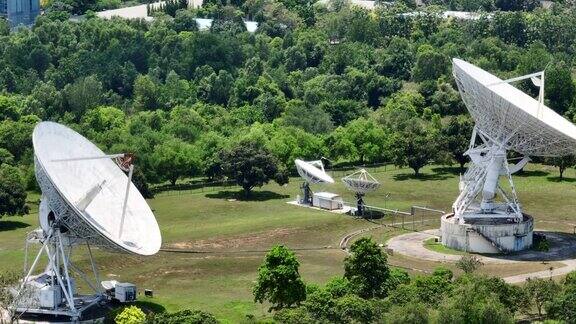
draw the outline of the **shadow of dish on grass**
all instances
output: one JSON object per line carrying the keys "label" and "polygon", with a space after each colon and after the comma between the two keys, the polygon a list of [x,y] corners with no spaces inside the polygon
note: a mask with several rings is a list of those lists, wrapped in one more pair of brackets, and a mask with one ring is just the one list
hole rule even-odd
{"label": "shadow of dish on grass", "polygon": [[0,219],[0,232],[8,231],[12,231],[12,230],[30,227],[32,225],[22,222],[18,221],[6,220],[3,218],[4,219]]}
{"label": "shadow of dish on grass", "polygon": [[244,196],[243,191],[230,191],[226,190],[224,191],[220,191],[216,193],[209,193],[205,195],[207,198],[218,199],[234,199],[244,201],[266,201],[271,200],[284,199],[289,198],[289,195],[285,195],[276,193],[271,191],[252,191],[249,197]]}

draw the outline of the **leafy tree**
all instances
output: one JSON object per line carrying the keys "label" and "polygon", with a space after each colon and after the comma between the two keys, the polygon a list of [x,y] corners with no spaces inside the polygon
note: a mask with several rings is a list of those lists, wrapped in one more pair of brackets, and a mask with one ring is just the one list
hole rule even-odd
{"label": "leafy tree", "polygon": [[158,94],[159,93],[157,84],[148,76],[139,75],[136,79],[134,85],[134,106],[136,110],[153,110],[159,108],[160,104],[159,105]]}
{"label": "leafy tree", "polygon": [[275,313],[273,317],[276,322],[286,324],[305,324],[314,322],[314,320],[311,316],[307,309],[303,307],[297,307],[295,308],[285,308],[280,310]]}
{"label": "leafy tree", "polygon": [[411,48],[410,40],[400,37],[393,37],[390,41],[383,55],[376,58],[379,61],[381,73],[399,78],[404,80],[408,80],[411,74],[411,70],[415,60],[415,56]]}
{"label": "leafy tree", "polygon": [[170,112],[170,119],[167,125],[165,126],[167,131],[178,138],[188,142],[195,142],[206,128],[206,122],[194,109],[182,106],[174,107]]}
{"label": "leafy tree", "polygon": [[552,301],[543,305],[549,318],[556,320],[563,321],[567,323],[572,323],[576,322],[576,291],[575,287],[570,285],[570,286],[565,287],[565,289],[559,293],[557,292]]}
{"label": "leafy tree", "polygon": [[[514,319],[509,307],[503,304],[499,295],[499,290],[495,288],[482,278],[469,275],[466,275],[457,279],[455,288],[450,297],[444,299],[438,310],[439,316],[438,321],[442,323],[448,322],[453,323],[513,323]],[[504,283],[502,287],[507,287],[508,285]]]}
{"label": "leafy tree", "polygon": [[144,324],[146,321],[146,316],[144,312],[136,306],[129,306],[124,308],[122,312],[115,317],[115,323],[120,324]]}
{"label": "leafy tree", "polygon": [[479,267],[483,265],[483,264],[479,258],[474,255],[464,255],[457,261],[456,266],[460,269],[466,274],[470,274],[476,271]]}
{"label": "leafy tree", "polygon": [[23,215],[28,213],[28,207],[26,204],[27,193],[21,173],[17,168],[8,164],[0,164],[0,217],[2,216]]}
{"label": "leafy tree", "polygon": [[524,290],[529,299],[530,303],[535,306],[538,311],[539,316],[542,316],[542,311],[545,304],[551,302],[556,295],[560,289],[559,285],[551,279],[529,278],[524,286]]}
{"label": "leafy tree", "polygon": [[573,167],[576,165],[576,156],[572,155],[565,155],[567,156],[555,157],[551,157],[546,159],[545,162],[556,167],[558,167],[559,171],[559,178],[563,180],[563,175],[566,169]]}
{"label": "leafy tree", "polygon": [[3,148],[0,148],[0,165],[4,164],[13,165],[14,163],[14,156],[7,150]]}
{"label": "leafy tree", "polygon": [[252,189],[255,187],[260,187],[273,179],[280,185],[287,183],[288,181],[282,170],[278,169],[278,163],[275,157],[264,147],[260,144],[254,141],[243,141],[230,149],[222,151],[220,155],[221,167],[224,174],[230,178],[235,180],[237,184],[243,188],[244,197],[249,197]]}
{"label": "leafy tree", "polygon": [[16,96],[4,96],[0,95],[0,119],[3,120],[7,119],[18,120],[20,116],[20,112],[22,109],[19,101]]}
{"label": "leafy tree", "polygon": [[271,302],[272,306],[269,310],[278,310],[298,305],[306,299],[306,287],[299,275],[299,263],[294,253],[283,245],[279,245],[272,248],[267,254],[263,264],[259,267],[258,274],[258,278],[253,290],[255,301],[262,303],[265,301]]}
{"label": "leafy tree", "polygon": [[285,125],[298,127],[310,133],[319,134],[329,132],[333,127],[333,123],[330,117],[330,115],[317,106],[307,107],[301,100],[292,100],[287,103],[285,111],[282,116],[282,120]]}
{"label": "leafy tree", "polygon": [[387,139],[384,130],[373,119],[359,118],[347,124],[345,127],[338,127],[330,136],[328,140],[331,150],[331,154],[334,158],[341,157],[356,160],[362,164],[367,160],[372,161],[376,161],[382,158]]}
{"label": "leafy tree", "polygon": [[98,80],[96,76],[90,76],[76,80],[74,83],[66,85],[63,91],[64,99],[68,108],[68,111],[72,112],[76,119],[79,120],[87,110],[94,108],[101,104],[103,99],[103,88],[102,83]]}
{"label": "leafy tree", "polygon": [[396,306],[392,307],[390,311],[387,315],[387,319],[386,323],[393,324],[412,324],[429,323],[429,311],[424,304],[418,303],[411,303],[401,306]]}
{"label": "leafy tree", "polygon": [[215,324],[219,323],[217,319],[211,314],[203,311],[195,310],[183,310],[172,313],[165,312],[157,314],[151,314],[147,320],[147,323],[154,324],[178,324],[182,323],[187,324]]}
{"label": "leafy tree", "polygon": [[412,78],[416,81],[433,80],[437,79],[448,72],[449,60],[444,54],[431,47],[426,47],[422,46],[418,51],[414,68],[412,72]]}
{"label": "leafy tree", "polygon": [[415,176],[419,176],[421,168],[428,164],[438,155],[437,144],[437,132],[427,123],[421,119],[413,118],[403,131],[394,133],[392,141],[392,151],[394,164],[398,166],[408,166],[414,170]]}
{"label": "leafy tree", "polygon": [[344,277],[348,279],[353,290],[362,298],[382,298],[387,295],[386,284],[390,277],[390,271],[387,262],[387,257],[371,238],[361,238],[353,243],[350,248],[350,255],[347,256],[344,262],[345,272]]}
{"label": "leafy tree", "polygon": [[124,126],[126,117],[123,111],[119,109],[114,107],[104,106],[100,106],[86,112],[82,118],[82,126],[85,127],[84,129],[100,133],[116,128],[120,128]]}
{"label": "leafy tree", "polygon": [[161,180],[169,180],[172,185],[175,185],[177,180],[181,178],[193,176],[198,174],[200,170],[200,164],[198,158],[198,153],[194,150],[194,146],[177,139],[169,139],[155,147],[151,157],[152,162],[155,172]]}
{"label": "leafy tree", "polygon": [[463,154],[468,150],[468,148],[473,127],[472,121],[467,117],[462,115],[460,116],[455,116],[450,118],[448,123],[442,129],[440,133],[442,145],[452,157],[460,166],[460,171],[464,173],[464,164],[468,161],[468,157]]}
{"label": "leafy tree", "polygon": [[426,276],[419,276],[415,277],[410,284],[414,287],[415,301],[436,307],[442,298],[449,295],[453,288],[452,280],[453,274],[449,269],[440,267],[435,269],[432,275]]}
{"label": "leafy tree", "polygon": [[576,96],[576,86],[572,77],[570,67],[563,62],[558,62],[551,65],[545,72],[545,96],[548,101],[549,99],[549,106],[561,115],[564,115],[574,101]]}
{"label": "leafy tree", "polygon": [[352,121],[360,117],[366,117],[368,113],[368,107],[359,102],[352,100],[339,100],[335,101],[325,101],[321,103],[321,108],[325,111],[329,113],[333,122],[337,126],[343,126]]}
{"label": "leafy tree", "polygon": [[337,323],[369,323],[373,320],[375,313],[372,303],[358,296],[350,294],[337,299],[335,302],[334,310]]}

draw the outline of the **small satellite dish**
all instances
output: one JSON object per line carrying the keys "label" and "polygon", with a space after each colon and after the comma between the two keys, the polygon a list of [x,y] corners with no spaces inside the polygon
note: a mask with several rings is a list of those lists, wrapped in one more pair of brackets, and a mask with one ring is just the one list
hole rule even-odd
{"label": "small satellite dish", "polygon": [[359,170],[341,179],[345,186],[351,191],[356,192],[357,204],[357,215],[362,216],[364,215],[365,205],[363,199],[363,197],[366,193],[371,192],[376,190],[380,187],[380,183],[371,175],[364,169]]}
{"label": "small satellite dish", "polygon": [[296,158],[295,163],[299,175],[305,180],[301,187],[302,191],[302,196],[300,202],[301,203],[312,205],[312,196],[310,186],[310,184],[330,183],[334,183],[334,179],[325,172],[323,164],[321,160],[313,161],[304,161]]}
{"label": "small satellite dish", "polygon": [[[77,320],[85,310],[105,299],[101,290],[98,273],[92,257],[91,245],[114,251],[146,256],[157,254],[161,245],[161,234],[154,215],[146,201],[131,181],[134,167],[134,156],[130,154],[107,155],[95,145],[72,129],[54,122],[41,122],[35,128],[33,134],[34,158],[36,178],[42,192],[39,214],[41,230],[43,237],[39,240],[43,245],[27,273],[16,295],[13,309],[17,312],[40,314],[65,315]],[[80,269],[71,262],[70,255],[74,246],[85,243],[90,258],[95,281],[90,280]],[[69,270],[74,270],[96,294],[82,297],[75,292],[76,286]],[[31,275],[44,252],[49,261],[44,273],[37,276]],[[38,284],[42,278],[50,278],[44,283]],[[43,301],[38,305],[37,299]]]}
{"label": "small satellite dish", "polygon": [[304,161],[296,158],[295,162],[299,175],[303,178],[310,183],[334,183],[334,181],[325,171],[321,160],[315,161]]}

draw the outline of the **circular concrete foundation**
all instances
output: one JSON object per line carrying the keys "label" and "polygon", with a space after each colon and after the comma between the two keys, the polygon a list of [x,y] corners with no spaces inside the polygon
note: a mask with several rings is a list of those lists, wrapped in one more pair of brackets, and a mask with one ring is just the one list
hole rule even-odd
{"label": "circular concrete foundation", "polygon": [[441,240],[443,245],[458,250],[477,253],[505,253],[521,251],[531,247],[533,238],[533,218],[525,213],[522,221],[518,223],[504,218],[498,218],[467,220],[465,223],[461,223],[455,218],[453,213],[443,215],[441,219]]}

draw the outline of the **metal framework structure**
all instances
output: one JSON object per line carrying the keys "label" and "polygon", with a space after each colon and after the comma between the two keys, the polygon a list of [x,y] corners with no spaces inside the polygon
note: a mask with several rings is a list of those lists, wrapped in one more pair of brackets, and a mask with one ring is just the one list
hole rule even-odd
{"label": "metal framework structure", "polygon": [[[475,126],[467,153],[472,162],[460,183],[460,194],[453,205],[455,216],[463,221],[469,218],[496,218],[501,217],[521,221],[523,216],[511,175],[521,169],[529,162],[528,156],[562,156],[576,152],[576,126],[544,105],[544,71],[516,78],[503,80],[465,61],[453,59],[453,72],[462,99],[475,122]],[[516,88],[509,83],[530,78],[534,84],[540,88],[538,101]],[[509,164],[506,153],[511,150],[520,153],[523,157],[514,165]],[[508,185],[506,189],[498,182],[501,175],[507,179]],[[498,195],[502,198],[500,202],[495,201]]]}
{"label": "metal framework structure", "polygon": [[356,197],[357,203],[357,215],[362,216],[364,215],[365,204],[363,198],[366,193],[371,192],[376,190],[380,187],[380,183],[371,175],[364,169],[361,169],[347,176],[342,178],[341,180],[348,189],[354,192]]}

